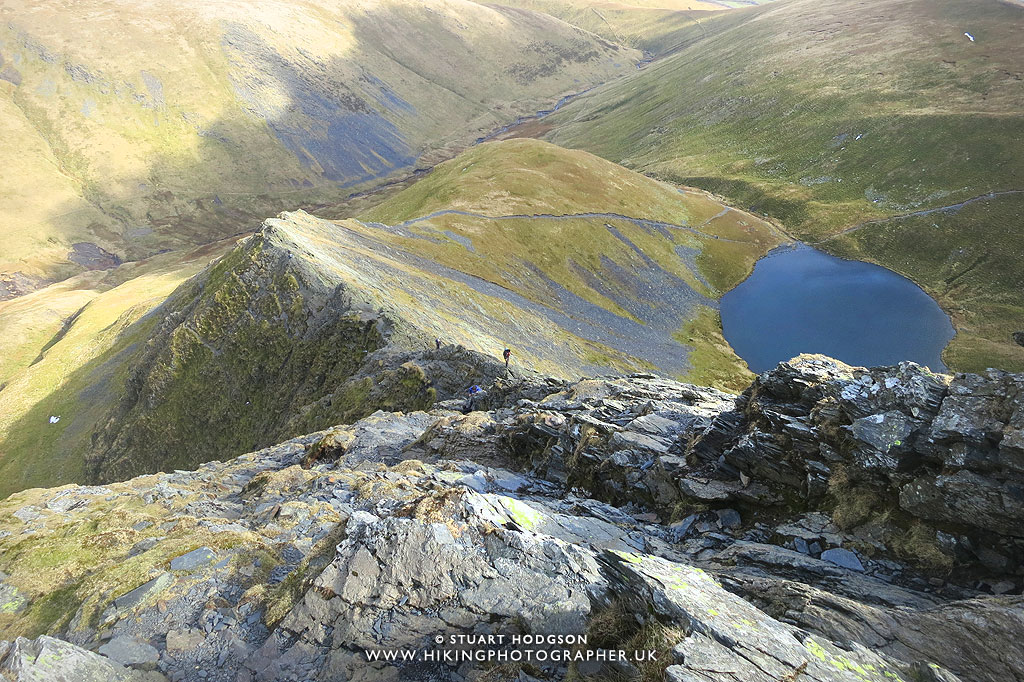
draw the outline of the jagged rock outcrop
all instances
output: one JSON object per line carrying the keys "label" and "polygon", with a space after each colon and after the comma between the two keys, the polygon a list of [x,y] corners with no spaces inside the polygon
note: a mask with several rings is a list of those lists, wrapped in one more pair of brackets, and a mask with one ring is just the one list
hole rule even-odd
{"label": "jagged rock outcrop", "polygon": [[673,475],[686,466],[679,440],[709,426],[716,415],[734,406],[735,396],[709,388],[684,385],[650,375],[634,375],[625,380],[597,379],[578,382],[539,401],[520,403],[520,413],[511,427],[503,430],[502,437],[513,458],[528,459],[531,469],[544,477],[589,489],[616,504],[640,501],[651,506],[670,507],[682,499]]}
{"label": "jagged rock outcrop", "polygon": [[[695,528],[773,520],[781,514],[793,517],[765,536],[803,554],[863,570],[862,556],[914,562],[935,576],[947,577],[950,571],[982,580],[992,589],[1020,588],[1024,576],[1018,569],[1024,556],[1024,478],[1020,463],[1024,397],[1020,376],[992,371],[987,375],[937,375],[913,363],[874,369],[853,368],[821,356],[803,356],[762,375],[739,397],[704,388],[683,387],[652,377],[580,382],[541,401],[520,404],[525,409],[501,435],[508,453],[540,475],[583,487],[616,504],[639,502],[676,521],[681,537]],[[847,553],[856,548],[862,558]]]}
{"label": "jagged rock outcrop", "polygon": [[164,682],[165,678],[158,673],[133,670],[117,663],[109,658],[82,649],[62,640],[43,635],[33,640],[19,638],[13,642],[0,642],[0,679],[10,682]]}
{"label": "jagged rock outcrop", "polygon": [[768,483],[795,508],[829,506],[841,526],[866,528],[865,543],[872,544],[871,534],[892,535],[886,528],[901,527],[912,534],[897,541],[916,544],[939,566],[980,564],[991,574],[1015,573],[1017,583],[1024,579],[1017,571],[1024,556],[1024,377],[991,370],[985,375],[938,376],[910,362],[887,368],[857,369],[827,358],[804,356],[764,374],[737,400],[736,409],[719,416],[707,432],[697,435],[687,449],[693,459],[713,465],[716,477],[725,481],[756,480]]}
{"label": "jagged rock outcrop", "polygon": [[[837,524],[829,477],[819,497],[794,473],[809,454],[810,431],[844,463],[863,460],[898,505],[896,482],[937,474],[920,466],[908,472],[884,467],[885,441],[851,426],[875,413],[899,413],[912,430],[896,439],[935,452],[954,427],[962,434],[975,417],[962,406],[993,416],[987,432],[1012,421],[1016,377],[954,378],[937,377],[913,366],[859,371],[818,357],[798,359],[764,375],[740,398],[645,375],[567,382],[536,377],[490,385],[478,411],[463,413],[464,401],[441,402],[426,412],[379,413],[224,462],[102,486],[23,491],[0,505],[0,588],[18,602],[0,621],[6,638],[41,628],[82,648],[177,682],[331,679],[486,680],[793,680],[1023,682],[1024,664],[1017,645],[1024,632],[1024,600],[1016,568],[993,569],[966,559],[940,580],[888,545],[909,512],[893,506],[888,534]],[[740,468],[732,454],[757,424],[764,438],[783,425],[763,457],[776,462],[770,469]],[[1013,544],[1017,539],[975,517],[976,534]],[[977,468],[973,474],[998,481],[1007,469]],[[709,457],[714,440],[723,444],[718,457]]]}

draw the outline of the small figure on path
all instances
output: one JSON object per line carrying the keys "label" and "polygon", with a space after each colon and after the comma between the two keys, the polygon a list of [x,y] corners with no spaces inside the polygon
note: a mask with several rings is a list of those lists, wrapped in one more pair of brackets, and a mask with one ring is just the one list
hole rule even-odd
{"label": "small figure on path", "polygon": [[435,341],[436,349],[440,351],[442,343],[440,339],[441,338],[435,338]]}
{"label": "small figure on path", "polygon": [[509,348],[505,348],[503,352],[503,356],[505,363],[506,370],[509,366],[510,359],[512,352]]}

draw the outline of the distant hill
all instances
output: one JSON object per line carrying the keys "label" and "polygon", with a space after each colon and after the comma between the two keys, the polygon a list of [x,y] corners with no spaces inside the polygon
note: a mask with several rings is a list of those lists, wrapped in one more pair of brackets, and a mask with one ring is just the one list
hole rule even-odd
{"label": "distant hill", "polygon": [[954,369],[1024,368],[1024,348],[1012,340],[1013,333],[1024,329],[1024,82],[1024,54],[1018,49],[1024,25],[1022,6],[991,0],[868,0],[856,3],[833,0],[784,0],[764,6],[717,14],[702,21],[703,37],[675,54],[648,66],[633,77],[588,93],[544,121],[556,127],[546,137],[561,145],[586,149],[627,166],[677,183],[699,186],[782,222],[794,235],[839,255],[874,261],[915,279],[951,313],[959,334],[945,352],[946,363]]}
{"label": "distant hill", "polygon": [[458,0],[399,3],[382,0],[336,3],[313,0],[273,3],[183,1],[167,4],[10,0],[0,12],[0,117],[5,125],[0,141],[0,216],[6,228],[0,262],[0,301],[81,272],[205,243],[250,229],[252,224],[285,208],[320,206],[450,156],[482,134],[519,116],[549,106],[557,98],[632,71],[640,54],[541,13]]}
{"label": "distant hill", "polygon": [[[768,223],[745,212],[728,207],[698,191],[687,191],[649,178],[592,155],[526,138],[481,145],[435,168],[432,173],[360,216],[364,222],[397,226],[388,238],[408,249],[522,295],[539,304],[563,308],[582,330],[610,312],[618,323],[641,323],[612,330],[609,357],[595,364],[605,366],[625,352],[626,363],[616,359],[611,365],[624,368],[650,362],[661,373],[721,387],[738,388],[748,375],[744,366],[721,339],[716,300],[746,277],[756,260],[786,238]],[[678,354],[678,342],[691,349],[688,359]],[[574,310],[572,301],[592,307]],[[577,363],[558,360],[563,368]]]}
{"label": "distant hill", "polygon": [[726,10],[754,6],[772,0],[506,0],[502,0],[501,5],[521,7],[544,12],[621,44],[637,47],[653,55],[659,55],[676,50],[705,35],[707,30],[702,22],[711,15]]}

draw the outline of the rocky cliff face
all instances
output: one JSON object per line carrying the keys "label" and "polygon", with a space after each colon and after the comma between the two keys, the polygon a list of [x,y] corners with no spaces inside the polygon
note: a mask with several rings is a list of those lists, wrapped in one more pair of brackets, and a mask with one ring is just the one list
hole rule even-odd
{"label": "rocky cliff face", "polygon": [[[0,645],[0,671],[12,679],[60,679],[61,672],[88,665],[98,679],[245,680],[776,680],[1024,681],[1024,612],[1016,438],[1020,425],[1022,376],[1003,375],[942,377],[913,365],[863,370],[818,357],[803,357],[763,375],[740,397],[643,375],[568,382],[559,379],[497,380],[472,413],[459,401],[441,401],[428,411],[382,412],[224,462],[102,486],[23,491],[0,506],[1,627],[4,637],[52,635]],[[408,660],[370,660],[376,651],[410,651]],[[532,651],[532,661],[495,658],[501,652]],[[584,636],[555,643],[525,639],[537,635]],[[455,650],[485,652],[452,663]]]}

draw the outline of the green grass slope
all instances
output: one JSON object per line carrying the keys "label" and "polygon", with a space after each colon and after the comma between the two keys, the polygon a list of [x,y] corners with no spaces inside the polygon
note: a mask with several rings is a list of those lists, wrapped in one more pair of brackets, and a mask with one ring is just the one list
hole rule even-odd
{"label": "green grass slope", "polygon": [[289,208],[322,206],[453,153],[495,127],[548,105],[557,98],[630,71],[640,54],[541,13],[458,0],[334,2],[316,0],[270,3],[184,1],[157,6],[125,0],[75,2],[11,0],[0,9],[0,107],[5,132],[0,138],[0,216],[5,226],[0,253],[0,298],[10,297],[91,268],[107,268],[116,260],[139,260],[166,249],[182,249],[242,232],[266,216]]}
{"label": "green grass slope", "polygon": [[[12,332],[0,335],[3,377],[0,383],[0,495],[29,487],[60,484],[84,480],[83,461],[93,429],[123,389],[126,362],[152,327],[154,320],[145,315],[161,303],[180,284],[196,274],[230,245],[212,244],[183,254],[165,254],[143,262],[128,264],[108,273],[90,272],[12,300],[0,303],[0,328]],[[50,424],[50,416],[60,416],[59,422]]]}
{"label": "green grass slope", "polygon": [[727,10],[762,4],[773,0],[502,0],[502,5],[526,8],[546,13],[620,44],[636,47],[654,55],[661,55],[681,48],[707,34],[703,22],[712,15]]}
{"label": "green grass slope", "polygon": [[620,44],[633,46],[653,54],[661,54],[672,50],[702,34],[701,23],[709,14],[731,9],[726,3],[700,0],[628,0],[621,2],[610,2],[606,0],[501,0],[503,5],[521,7],[546,13]]}
{"label": "green grass slope", "polygon": [[[953,313],[959,334],[945,355],[954,369],[975,370],[990,366],[1024,370],[1024,349],[1012,341],[1009,332],[1024,329],[1020,274],[1024,267],[1024,240],[1018,194],[1006,193],[959,208],[959,203],[985,194],[1024,190],[1024,57],[1018,48],[1024,17],[1021,6],[994,1],[918,0],[847,2],[836,0],[783,0],[769,5],[719,14],[703,22],[705,38],[627,79],[604,87],[570,104],[544,121],[556,127],[547,137],[556,143],[586,150],[669,181],[698,186],[782,221],[790,233],[833,252],[874,261],[913,278]],[[886,219],[942,207],[952,208],[905,219]],[[848,233],[849,228],[875,219],[884,221]]]}
{"label": "green grass slope", "polygon": [[[688,191],[657,181],[585,152],[570,150],[533,139],[513,139],[478,146],[439,166],[415,184],[360,215],[361,220],[393,225],[453,210],[477,215],[447,214],[416,222],[434,232],[442,228],[472,241],[473,251],[452,238],[419,246],[458,265],[461,269],[480,268],[516,274],[516,262],[553,264],[544,272],[570,290],[586,286],[575,273],[556,274],[557,265],[574,258],[597,267],[599,259],[623,250],[623,242],[605,227],[613,221],[646,256],[679,276],[704,295],[716,298],[743,280],[759,257],[779,243],[782,237],[768,223],[748,213],[729,208],[699,191]],[[668,233],[618,221],[605,215],[662,222],[684,228]],[[690,266],[675,252],[678,245],[696,249]],[[575,215],[572,221],[548,219]],[[486,217],[504,218],[498,224]]]}

